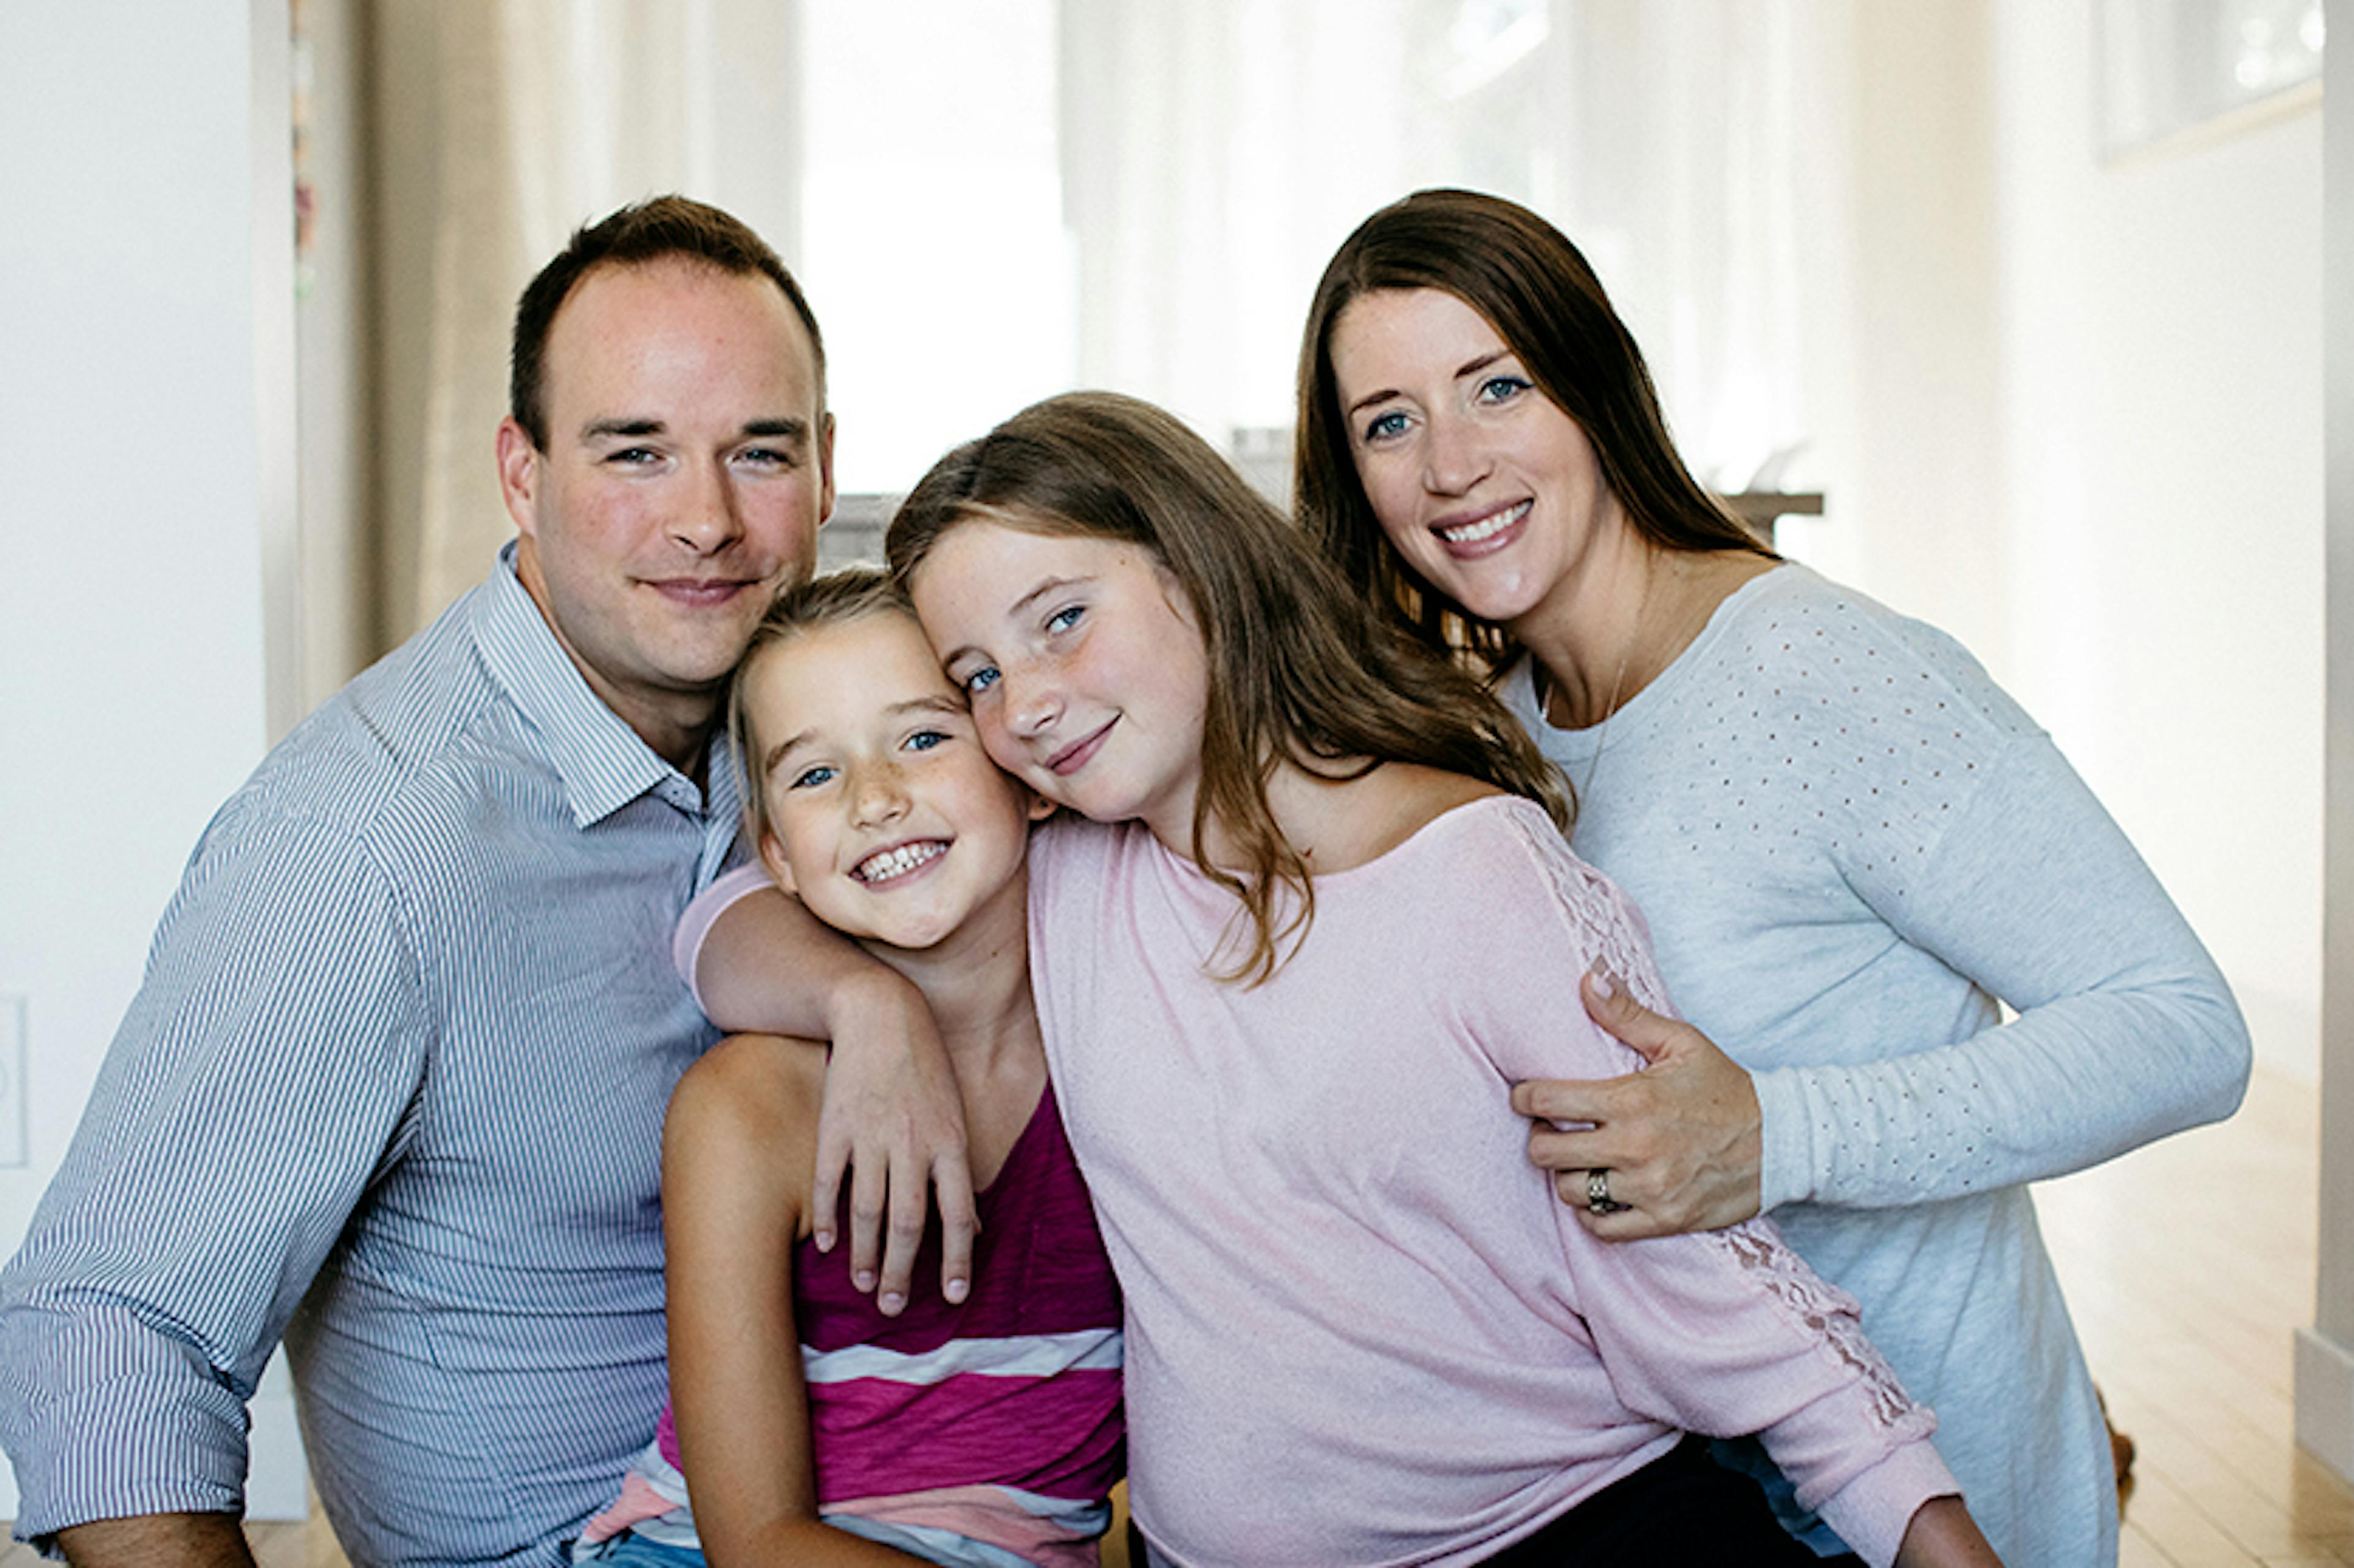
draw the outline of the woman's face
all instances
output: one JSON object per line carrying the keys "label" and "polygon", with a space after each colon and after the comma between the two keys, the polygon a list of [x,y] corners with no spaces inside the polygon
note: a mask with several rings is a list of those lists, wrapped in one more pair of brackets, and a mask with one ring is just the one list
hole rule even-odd
{"label": "woman's face", "polygon": [[1537,387],[1521,361],[1485,317],[1456,295],[1434,288],[1368,291],[1346,305],[1334,323],[1328,350],[1357,473],[1384,535],[1418,577],[1478,618],[1509,626],[1532,614],[1570,579],[1597,547],[1613,542],[1627,526],[1582,428]]}

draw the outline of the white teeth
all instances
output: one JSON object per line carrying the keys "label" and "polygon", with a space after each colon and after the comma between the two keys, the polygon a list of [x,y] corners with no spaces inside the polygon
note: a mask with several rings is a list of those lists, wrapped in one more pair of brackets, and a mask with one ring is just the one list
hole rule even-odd
{"label": "white teeth", "polygon": [[944,853],[948,846],[941,841],[924,841],[879,853],[860,863],[851,874],[857,879],[869,884],[884,881],[907,873]]}
{"label": "white teeth", "polygon": [[1533,503],[1523,501],[1503,511],[1468,524],[1437,531],[1444,541],[1457,545],[1475,543],[1495,536],[1524,516]]}

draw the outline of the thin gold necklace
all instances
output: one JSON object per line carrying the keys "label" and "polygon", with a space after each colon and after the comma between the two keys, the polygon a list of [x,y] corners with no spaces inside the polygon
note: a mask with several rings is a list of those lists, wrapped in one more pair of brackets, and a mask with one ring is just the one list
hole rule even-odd
{"label": "thin gold necklace", "polygon": [[[1670,563],[1663,559],[1647,572],[1638,602],[1634,630],[1617,663],[1608,698],[1596,724],[1595,749],[1583,781],[1574,785],[1574,791],[1580,802],[1590,797],[1606,746],[1611,722],[1618,709],[1623,683],[1633,652],[1642,641],[1657,571],[1668,569]],[[1542,661],[1532,658],[1538,686],[1539,711],[1551,722],[1551,697],[1554,690]]]}

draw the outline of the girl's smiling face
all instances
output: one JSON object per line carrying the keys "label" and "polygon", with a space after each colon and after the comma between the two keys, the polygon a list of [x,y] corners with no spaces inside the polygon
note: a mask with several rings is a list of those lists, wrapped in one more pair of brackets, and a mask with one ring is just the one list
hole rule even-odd
{"label": "girl's smiling face", "polygon": [[903,610],[884,610],[840,623],[811,627],[756,653],[745,693],[766,752],[756,764],[770,826],[758,848],[773,877],[826,923],[848,934],[910,950],[928,948],[956,933],[995,899],[1022,919],[1020,884],[1030,814],[1046,809],[990,760],[960,694],[945,680],[918,624]]}
{"label": "girl's smiling face", "polygon": [[1208,688],[1208,662],[1203,637],[1180,586],[1149,549],[1082,534],[1037,532],[972,517],[941,534],[912,577],[911,596],[949,679],[963,691],[990,756],[1040,795],[1101,822],[1141,820],[1164,844],[1184,853],[1191,845]]}
{"label": "girl's smiling face", "polygon": [[1356,471],[1384,535],[1414,574],[1476,617],[1508,626],[1538,610],[1599,548],[1614,543],[1629,526],[1604,481],[1587,434],[1537,387],[1513,351],[1486,318],[1461,299],[1439,289],[1377,290],[1352,300],[1334,323],[1329,353]]}

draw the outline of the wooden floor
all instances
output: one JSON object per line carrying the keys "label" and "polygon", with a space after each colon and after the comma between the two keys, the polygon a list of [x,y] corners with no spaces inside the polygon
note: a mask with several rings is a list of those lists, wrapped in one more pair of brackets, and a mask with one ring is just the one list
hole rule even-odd
{"label": "wooden floor", "polygon": [[2124,1568],[2245,1568],[2354,1563],[2354,1491],[2293,1443],[2293,1328],[2311,1321],[2314,1303],[2317,1101],[2313,1090],[2260,1072],[2243,1111],[2230,1122],[2167,1140],[2097,1170],[2038,1189],[2038,1208],[2089,1360],[2116,1422],[2139,1446],[2120,1555]]}
{"label": "wooden floor", "polygon": [[[2354,1492],[2292,1442],[2292,1330],[2312,1317],[2317,1122],[2312,1091],[2259,1073],[2245,1108],[2232,1122],[2167,1141],[2093,1171],[2039,1188],[2038,1205],[2090,1360],[2119,1424],[2139,1445],[2135,1488],[2126,1504],[2122,1568],[2317,1568],[2354,1563]],[[323,1523],[249,1525],[260,1568],[346,1568]],[[34,1568],[30,1549],[0,1547],[0,1568]]]}

